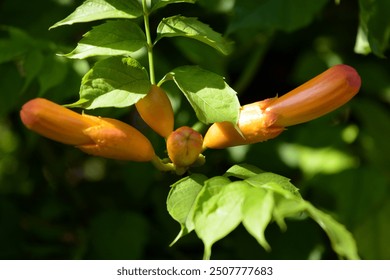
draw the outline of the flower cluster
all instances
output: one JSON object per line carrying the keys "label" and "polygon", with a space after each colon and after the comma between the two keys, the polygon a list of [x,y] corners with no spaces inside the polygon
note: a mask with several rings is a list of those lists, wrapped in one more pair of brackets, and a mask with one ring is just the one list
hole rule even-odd
{"label": "flower cluster", "polygon": [[361,80],[355,69],[346,65],[336,65],[286,94],[280,97],[272,98],[242,106],[240,110],[239,122],[235,125],[229,122],[214,123],[207,131],[204,138],[195,130],[186,126],[174,130],[174,117],[171,104],[166,94],[160,87],[152,85],[149,93],[135,105],[137,109],[143,119],[154,131],[167,140],[167,149],[169,162],[163,161],[156,156],[152,145],[148,139],[134,127],[118,120],[84,114],[79,114],[69,109],[42,98],[36,98],[26,103],[22,108],[20,114],[22,121],[26,127],[50,139],[73,146],[89,154],[113,159],[145,162],[152,161],[160,170],[174,170],[181,174],[190,166],[202,159],[201,153],[205,148],[219,149],[238,145],[251,144],[274,138],[284,131],[285,127],[309,121],[322,116],[338,108],[348,102],[359,91]]}

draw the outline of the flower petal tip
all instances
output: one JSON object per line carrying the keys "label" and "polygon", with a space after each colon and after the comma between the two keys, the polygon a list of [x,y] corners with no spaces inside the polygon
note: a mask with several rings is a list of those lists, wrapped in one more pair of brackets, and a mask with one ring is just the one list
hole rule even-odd
{"label": "flower petal tip", "polygon": [[356,92],[360,89],[361,85],[361,78],[356,69],[348,65],[342,64],[334,67],[339,67],[345,73],[347,82],[350,86],[351,87],[356,89]]}

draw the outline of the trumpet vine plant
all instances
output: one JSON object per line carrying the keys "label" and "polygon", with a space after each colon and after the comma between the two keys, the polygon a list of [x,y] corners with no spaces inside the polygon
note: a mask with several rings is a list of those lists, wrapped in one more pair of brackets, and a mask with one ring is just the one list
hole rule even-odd
{"label": "trumpet vine plant", "polygon": [[[25,104],[20,113],[21,119],[26,127],[50,139],[73,146],[91,155],[120,160],[151,162],[160,172],[175,172],[178,176],[178,181],[171,185],[166,203],[168,212],[180,225],[180,231],[171,245],[184,236],[194,231],[204,244],[204,259],[210,259],[213,244],[230,233],[240,224],[257,240],[260,246],[269,251],[272,246],[266,241],[265,230],[270,223],[275,222],[282,230],[286,229],[285,219],[304,215],[312,218],[326,233],[333,249],[341,258],[358,259],[356,244],[351,233],[331,216],[318,209],[302,197],[298,189],[285,177],[245,163],[232,166],[223,174],[210,178],[195,172],[194,166],[207,164],[207,160],[203,154],[206,149],[223,149],[231,146],[253,144],[277,137],[288,127],[315,119],[336,109],[348,102],[360,89],[360,78],[354,68],[346,65],[336,65],[322,73],[313,73],[314,78],[284,95],[245,105],[241,105],[234,89],[227,84],[224,77],[195,65],[184,65],[171,70],[162,77],[156,77],[155,70],[154,50],[162,39],[177,36],[186,37],[208,45],[224,55],[228,55],[232,50],[232,43],[210,27],[196,18],[176,15],[161,19],[156,30],[151,30],[149,19],[158,10],[169,4],[184,2],[192,4],[197,0],[87,0],[68,16],[53,25],[50,29],[72,24],[99,21],[98,25],[84,35],[74,50],[64,56],[70,59],[82,59],[98,57],[97,61],[82,78],[78,101],[64,107],[42,98],[33,99]],[[166,144],[166,154],[157,154],[148,138],[135,128],[124,122],[102,116],[93,116],[86,113],[91,109],[109,107],[126,108],[134,105],[141,117],[161,138]],[[175,127],[173,111],[170,100],[162,86],[168,82],[173,82],[191,105],[200,123],[211,126],[204,135],[191,126]],[[145,66],[136,58],[143,49],[148,62]],[[82,107],[85,113],[78,114],[71,107]]]}

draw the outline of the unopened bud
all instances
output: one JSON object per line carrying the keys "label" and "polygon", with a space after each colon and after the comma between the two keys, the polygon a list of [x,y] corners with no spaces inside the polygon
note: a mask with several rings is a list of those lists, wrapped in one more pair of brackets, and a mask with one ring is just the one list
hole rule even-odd
{"label": "unopened bud", "polygon": [[193,129],[187,126],[183,126],[172,132],[169,136],[167,140],[167,147],[168,155],[170,159],[176,166],[181,167],[187,167],[192,165],[198,158],[202,150],[203,139],[202,135]]}

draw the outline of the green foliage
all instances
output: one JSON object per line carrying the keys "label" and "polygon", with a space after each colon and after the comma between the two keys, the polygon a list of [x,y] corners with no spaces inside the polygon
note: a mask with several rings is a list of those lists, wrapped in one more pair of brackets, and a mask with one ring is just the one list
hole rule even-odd
{"label": "green foliage", "polygon": [[222,54],[227,55],[232,51],[231,44],[218,33],[214,31],[207,25],[201,22],[195,18],[189,18],[181,16],[175,16],[167,18],[162,19],[162,20],[157,28],[157,35],[156,42],[162,38],[167,37],[176,37],[181,36],[191,38],[202,42],[216,49],[222,53]]}
{"label": "green foliage", "polygon": [[78,7],[74,12],[64,19],[56,23],[49,28],[55,28],[64,25],[71,25],[75,23],[87,22],[105,19],[116,18],[124,18],[131,19],[136,18],[142,16],[142,7],[137,0],[86,0],[83,4]]}
{"label": "green foliage", "polygon": [[131,58],[112,57],[100,61],[95,64],[87,74],[83,77],[80,90],[80,100],[71,106],[80,105],[89,109],[105,107],[126,107],[135,104],[136,102],[147,94],[150,88],[150,82],[146,70],[136,60]]}
{"label": "green foliage", "polygon": [[[125,107],[133,105],[147,93],[149,89],[148,77],[140,64],[134,59],[121,60],[117,58],[111,58],[99,62],[84,76],[80,90],[80,100],[69,106],[80,106],[87,109],[91,109],[107,107]],[[199,120],[207,124],[219,121],[237,122],[239,111],[239,103],[234,91],[224,82],[223,78],[215,74],[196,67],[181,67],[171,71],[164,79],[173,79],[192,105]],[[66,56],[70,58],[86,58],[94,56],[131,56],[135,52],[148,45],[147,37],[136,24],[124,21],[110,21],[94,28],[83,37],[76,48]],[[162,19],[157,28],[155,44],[164,37],[186,37],[198,40],[218,50],[224,54],[228,54],[231,50],[231,44],[211,28],[194,18],[188,18],[181,16],[175,16]],[[117,0],[113,1],[92,0],[84,2],[70,16],[50,27],[54,28],[62,25],[111,18],[133,18],[141,15],[142,8],[137,1],[124,2]],[[161,8],[170,3],[183,2],[183,1],[161,1],[154,3],[152,10]],[[149,65],[151,83],[154,79],[153,65]],[[151,50],[152,46],[149,46],[149,55],[152,55]],[[149,34],[148,28],[145,32]]]}
{"label": "green foliage", "polygon": [[206,124],[223,121],[229,121],[235,124],[238,120],[240,105],[235,91],[224,81],[223,77],[195,66],[183,66],[174,69],[162,79],[164,81],[169,80],[173,80],[186,97],[195,111],[198,119]]}
{"label": "green foliage", "polygon": [[385,57],[385,52],[388,48],[390,37],[390,22],[387,15],[390,13],[390,5],[389,1],[383,0],[378,0],[374,1],[370,0],[359,0],[360,14],[360,23],[357,41],[355,49],[358,53],[367,54],[371,52],[380,57]]}
{"label": "green foliage", "polygon": [[[200,257],[222,259],[332,259],[339,258],[390,259],[388,217],[390,213],[389,140],[390,67],[387,60],[389,43],[389,5],[387,0],[348,1],[270,0],[259,1],[151,0],[144,7],[139,0],[88,0],[81,4],[73,1],[43,1],[4,0],[0,12],[0,172],[0,259],[195,259]],[[290,128],[277,138],[268,142],[216,151],[205,151],[206,165],[192,168],[184,178],[155,170],[152,165],[94,158],[30,133],[20,124],[19,109],[27,100],[40,96],[81,109],[93,109],[89,113],[121,119],[133,125],[149,138],[159,155],[165,155],[165,142],[143,124],[131,106],[147,93],[156,73],[158,83],[166,89],[173,105],[177,124],[189,125],[202,121],[203,125],[219,121],[237,122],[240,105],[283,94],[335,63],[347,63],[356,68],[363,81],[361,92],[345,107],[316,121]]]}
{"label": "green foliage", "polygon": [[[204,258],[209,259],[211,255],[211,248],[214,243],[227,235],[242,222],[250,234],[267,250],[271,248],[265,238],[265,229],[271,221],[275,220],[281,229],[286,230],[285,218],[299,217],[305,214],[315,220],[326,232],[334,249],[340,257],[351,259],[358,259],[356,244],[351,234],[340,224],[329,215],[324,213],[302,198],[295,187],[291,184],[289,179],[276,174],[261,171],[248,165],[240,166],[236,165],[227,171],[224,176],[218,176],[208,179],[199,174],[192,174],[173,185],[167,201],[168,209],[173,218],[181,224],[181,231],[175,241],[180,237],[194,230],[205,245]],[[236,177],[244,179],[232,181],[227,177]]]}
{"label": "green foliage", "polygon": [[78,46],[70,53],[65,56],[69,58],[82,59],[94,56],[116,56],[114,55],[130,56],[135,52],[146,46],[146,40],[145,35],[141,29],[137,24],[127,21],[109,21],[101,25],[95,27],[90,31],[85,34],[78,44]]}

